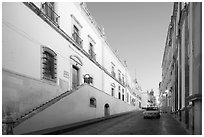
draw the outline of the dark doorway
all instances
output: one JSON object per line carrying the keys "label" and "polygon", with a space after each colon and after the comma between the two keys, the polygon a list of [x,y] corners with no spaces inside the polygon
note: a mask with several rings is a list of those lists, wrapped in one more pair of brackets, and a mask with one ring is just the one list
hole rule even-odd
{"label": "dark doorway", "polygon": [[79,85],[79,68],[73,65],[72,68],[72,89],[76,89]]}
{"label": "dark doorway", "polygon": [[105,118],[106,116],[110,116],[110,108],[109,104],[105,104],[104,107],[104,114]]}

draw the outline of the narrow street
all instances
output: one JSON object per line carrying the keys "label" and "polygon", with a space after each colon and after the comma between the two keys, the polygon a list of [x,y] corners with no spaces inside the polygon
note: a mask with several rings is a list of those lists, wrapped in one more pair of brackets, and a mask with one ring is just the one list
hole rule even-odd
{"label": "narrow street", "polygon": [[138,111],[132,113],[115,118],[107,120],[93,124],[87,126],[63,133],[63,135],[187,135],[187,133],[179,124],[175,119],[168,114],[162,114],[160,119],[143,119],[143,115],[142,112],[144,111]]}
{"label": "narrow street", "polygon": [[[95,1],[75,2],[46,1],[42,2],[22,2],[2,2],[2,135],[47,135],[51,134],[74,135],[203,135],[202,122],[202,54],[202,2],[139,2],[135,1],[129,2],[123,1],[99,2]],[[152,116],[157,118],[145,119]]]}

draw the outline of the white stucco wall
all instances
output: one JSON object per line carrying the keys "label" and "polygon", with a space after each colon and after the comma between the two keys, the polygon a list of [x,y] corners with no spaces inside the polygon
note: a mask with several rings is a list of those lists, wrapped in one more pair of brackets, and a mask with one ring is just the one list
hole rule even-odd
{"label": "white stucco wall", "polygon": [[[57,63],[58,77],[68,81],[68,79],[63,77],[64,71],[70,72],[70,55],[76,55],[80,57],[84,65],[82,72],[88,73],[87,72],[91,73],[96,76],[95,79],[97,88],[101,89],[101,85],[97,85],[97,83],[101,83],[101,70],[88,59],[60,35],[41,19],[38,17],[29,9],[22,3],[3,3],[3,46],[2,50],[3,56],[2,58],[3,62],[3,68],[11,70],[25,75],[39,79],[41,78],[41,46],[46,46],[52,49],[57,55]],[[34,29],[33,26],[37,26]]]}
{"label": "white stucco wall", "polygon": [[[102,88],[102,70],[86,57],[72,45],[60,35],[52,28],[22,3],[3,3],[2,29],[2,68],[9,71],[13,74],[20,74],[23,78],[25,75],[30,83],[30,79],[35,79],[45,83],[50,84],[51,83],[47,81],[41,80],[41,68],[42,70],[41,61],[41,47],[46,46],[52,49],[57,55],[57,84],[53,83],[53,85],[58,86],[62,86],[59,84],[63,84],[68,91],[70,89],[71,81],[71,67],[70,56],[75,55],[79,57],[82,61],[83,65],[81,68],[80,78],[80,82],[83,83],[83,75],[88,73],[92,75],[94,79],[94,86],[101,90]],[[10,84],[19,80],[8,80],[8,82],[6,78],[5,83]],[[5,95],[4,93],[8,92],[7,87],[3,84],[3,95]],[[22,89],[18,92],[14,92],[20,96],[24,94],[18,93],[21,91],[22,93],[26,90]],[[22,85],[15,85],[14,89],[19,89]],[[63,76],[65,71],[68,72],[68,77]],[[58,93],[58,91],[53,89],[54,94]],[[34,86],[33,91],[39,88]],[[29,88],[29,85],[24,85],[25,86]],[[47,99],[52,96],[48,95]],[[40,102],[36,102],[35,106]],[[7,76],[7,73],[3,74]],[[11,77],[16,77],[15,75]]]}
{"label": "white stucco wall", "polygon": [[[88,85],[85,85],[77,91],[74,92],[70,95],[62,99],[56,103],[49,107],[43,111],[39,112],[38,114],[34,116],[22,123],[18,126],[14,128],[14,134],[21,134],[44,129],[59,126],[65,125],[81,121],[102,117],[104,116],[104,106],[107,102],[108,103],[110,107],[110,113],[111,115],[128,111],[136,110],[136,107],[134,107],[120,100],[116,99],[109,95],[99,90]],[[90,107],[89,105],[89,101],[90,97],[95,97],[96,99],[96,108]]]}

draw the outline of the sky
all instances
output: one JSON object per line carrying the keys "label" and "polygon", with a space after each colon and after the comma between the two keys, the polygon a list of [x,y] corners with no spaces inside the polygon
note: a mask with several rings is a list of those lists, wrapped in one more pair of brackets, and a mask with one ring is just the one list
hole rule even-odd
{"label": "sky", "polygon": [[168,27],[173,10],[173,3],[167,2],[117,2],[86,2],[87,6],[92,16],[99,26],[103,26],[104,28],[106,37],[109,44],[113,50],[117,50],[117,54],[119,55],[120,59],[127,61],[128,69],[132,78],[137,78],[138,82],[144,92],[152,89],[155,91],[155,95],[158,95],[159,91],[159,83],[162,79],[161,78],[161,67],[167,32]]}

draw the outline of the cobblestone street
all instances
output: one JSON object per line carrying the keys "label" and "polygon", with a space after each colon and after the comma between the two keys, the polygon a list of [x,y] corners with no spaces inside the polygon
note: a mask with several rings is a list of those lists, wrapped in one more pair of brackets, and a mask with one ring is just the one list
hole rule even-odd
{"label": "cobblestone street", "polygon": [[187,133],[179,124],[170,114],[162,114],[160,119],[143,119],[143,116],[142,111],[138,111],[132,113],[115,118],[107,120],[93,124],[80,128],[64,133],[62,134],[67,135],[187,135]]}

